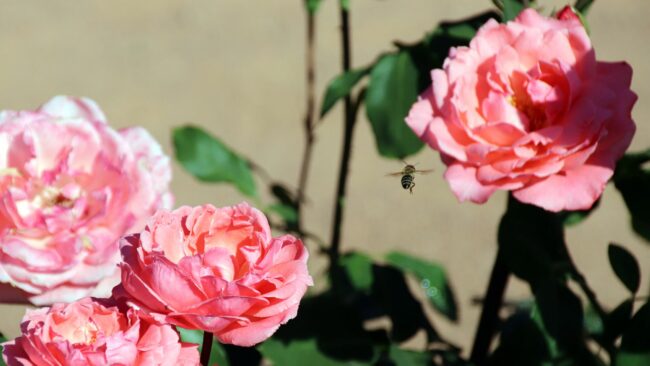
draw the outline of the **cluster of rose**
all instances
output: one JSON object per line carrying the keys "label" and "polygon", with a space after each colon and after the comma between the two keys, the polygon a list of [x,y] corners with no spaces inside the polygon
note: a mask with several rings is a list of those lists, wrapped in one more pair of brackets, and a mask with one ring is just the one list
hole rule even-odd
{"label": "cluster of rose", "polygon": [[[170,164],[159,146],[143,128],[112,130],[98,106],[89,99],[56,97],[35,111],[5,111],[0,114],[0,279],[4,284],[0,297],[3,302],[24,302],[49,306],[28,312],[21,326],[21,336],[4,344],[3,356],[8,365],[48,364],[199,365],[198,345],[181,342],[175,326],[213,333],[219,342],[249,347],[262,342],[297,314],[299,302],[312,282],[307,269],[307,253],[301,241],[290,234],[273,238],[265,215],[246,204],[222,208],[209,205],[171,209],[173,198],[169,192]],[[447,168],[444,176],[459,199],[483,203],[497,190],[511,191],[515,199],[553,212],[589,209],[600,196],[636,130],[630,114],[637,97],[630,89],[632,70],[626,63],[598,62],[581,20],[570,9],[551,19],[527,8],[512,22],[501,24],[491,20],[481,27],[469,46],[452,48],[442,69],[432,70],[432,85],[415,103],[405,121],[418,137],[440,153]]]}
{"label": "cluster of rose", "polygon": [[307,271],[307,253],[301,241],[292,236],[272,237],[266,216],[244,203],[231,207],[217,208],[208,204],[196,207],[183,207],[170,211],[173,199],[169,192],[170,164],[160,147],[144,129],[136,128],[115,131],[108,126],[105,117],[94,101],[60,96],[53,99],[35,111],[4,111],[0,116],[0,184],[3,194],[0,206],[0,228],[2,232],[2,262],[0,276],[5,285],[0,295],[3,301],[19,301],[51,306],[27,312],[21,325],[21,336],[4,344],[3,359],[9,365],[199,365],[198,345],[181,342],[175,326],[213,333],[220,342],[251,347],[267,338],[281,325],[296,315],[299,302],[312,280]]}

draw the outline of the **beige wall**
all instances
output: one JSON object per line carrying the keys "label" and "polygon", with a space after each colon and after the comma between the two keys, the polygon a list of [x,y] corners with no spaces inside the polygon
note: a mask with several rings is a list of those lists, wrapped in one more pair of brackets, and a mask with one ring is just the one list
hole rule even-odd
{"label": "beige wall", "polygon": [[[170,153],[170,127],[192,122],[203,126],[267,169],[274,178],[296,183],[302,144],[304,24],[301,1],[194,0],[190,1],[0,0],[0,109],[31,109],[56,94],[86,95],[98,101],[116,128],[136,124],[147,126]],[[384,178],[385,173],[400,169],[400,164],[377,157],[368,124],[364,120],[358,125],[352,162],[343,249],[363,249],[378,257],[397,248],[446,265],[461,308],[459,325],[452,325],[434,313],[435,324],[452,340],[464,346],[470,343],[478,317],[478,309],[469,300],[482,294],[495,253],[496,226],[505,206],[505,193],[496,194],[486,205],[458,204],[440,175],[443,169],[436,154],[426,149],[409,160],[437,169],[433,175],[417,177],[418,186],[412,196],[402,190],[397,179]],[[489,7],[489,0],[352,0],[353,65],[368,63],[395,40],[417,40],[439,20],[460,18]],[[635,68],[633,87],[640,97],[634,113],[639,128],[632,147],[639,149],[650,145],[650,102],[650,48],[647,43],[650,32],[650,2],[646,0],[597,0],[589,17],[597,55],[604,60],[626,59]],[[611,307],[622,300],[626,291],[614,278],[607,262],[606,246],[609,241],[621,242],[636,253],[644,271],[643,292],[649,289],[650,246],[629,232],[627,215],[620,196],[610,187],[606,192],[600,209],[584,224],[566,232],[577,263],[604,303]],[[329,237],[330,215],[341,141],[341,112],[338,108],[329,115],[319,129],[309,188],[310,203],[305,214],[308,227],[325,238]],[[318,20],[318,94],[339,69],[339,45],[336,0],[325,1]],[[199,184],[175,164],[173,188],[179,204],[212,203],[225,206],[243,199],[230,187]],[[1,306],[0,331],[15,336],[23,308],[13,306]],[[525,285],[512,282],[507,296],[513,300],[529,296]],[[322,261],[312,260],[314,272],[322,270]],[[539,1],[549,9],[562,2]]]}

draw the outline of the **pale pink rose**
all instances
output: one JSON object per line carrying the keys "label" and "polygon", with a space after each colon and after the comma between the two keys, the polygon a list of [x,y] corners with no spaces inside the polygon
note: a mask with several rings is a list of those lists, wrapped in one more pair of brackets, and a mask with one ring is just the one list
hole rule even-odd
{"label": "pale pink rose", "polygon": [[178,333],[172,326],[152,324],[138,318],[135,311],[131,309],[122,312],[108,300],[100,300],[85,298],[69,304],[55,304],[50,308],[43,308],[27,312],[21,325],[21,336],[4,344],[3,357],[8,366],[53,365],[122,365],[126,366],[133,365],[145,366],[164,365],[199,366],[198,344],[181,343]]}
{"label": "pale pink rose", "polygon": [[637,98],[630,89],[632,70],[625,62],[611,63],[597,61],[589,38],[578,18],[567,16],[565,20],[542,17],[534,9],[526,9],[513,21],[502,25],[491,19],[479,31],[468,47],[452,48],[443,68],[432,70],[433,85],[412,108],[406,120],[408,124],[421,139],[440,152],[443,162],[448,166],[444,176],[459,200],[483,203],[497,190],[511,191],[518,200],[552,211],[588,209],[599,198],[612,174],[616,163],[629,145],[636,129],[630,112]]}
{"label": "pale pink rose", "polygon": [[125,300],[143,316],[162,323],[170,323],[189,329],[198,329],[214,333],[220,342],[244,346],[252,346],[270,337],[280,326],[296,316],[299,303],[312,281],[307,269],[308,252],[300,240],[288,235],[273,238],[266,217],[259,211],[244,203],[231,207],[219,208],[209,205],[194,207],[182,207],[173,211],[160,211],[152,217],[143,232],[122,239],[120,244],[122,255],[122,284],[113,290],[116,298]]}
{"label": "pale pink rose", "polygon": [[171,177],[169,160],[152,137],[142,128],[130,128],[119,131],[111,129],[99,107],[92,100],[58,96],[35,111],[0,111],[0,282],[5,283],[0,291],[0,301],[31,302],[38,305],[72,301],[85,296],[106,297],[119,281],[119,238],[125,234],[141,230],[146,219],[158,209],[172,206],[172,197],[168,190]]}

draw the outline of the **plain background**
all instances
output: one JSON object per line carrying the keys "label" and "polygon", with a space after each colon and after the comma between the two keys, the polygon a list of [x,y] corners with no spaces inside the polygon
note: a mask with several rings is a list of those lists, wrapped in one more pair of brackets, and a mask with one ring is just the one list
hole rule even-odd
{"label": "plain background", "polygon": [[[116,128],[139,124],[149,129],[171,155],[170,130],[175,126],[191,123],[205,127],[235,149],[266,169],[273,178],[296,185],[303,146],[305,19],[301,1],[180,0],[132,1],[0,0],[0,109],[32,109],[57,94],[88,96],[96,100]],[[485,205],[459,204],[441,177],[443,168],[436,153],[426,148],[410,160],[437,172],[415,178],[418,184],[412,196],[401,189],[398,179],[385,178],[385,173],[401,169],[401,163],[378,157],[369,126],[362,114],[356,131],[342,248],[364,250],[378,259],[395,248],[445,265],[460,305],[460,320],[456,325],[432,313],[433,322],[446,337],[464,347],[469,347],[480,312],[470,299],[482,295],[496,251],[495,237],[497,224],[505,206],[506,193],[497,193]],[[351,19],[354,66],[361,66],[372,61],[381,52],[391,49],[392,40],[415,41],[442,19],[459,19],[491,7],[489,0],[352,0]],[[632,150],[650,146],[650,102],[650,48],[647,43],[650,32],[650,3],[646,0],[597,0],[588,17],[598,59],[628,61],[634,68],[633,88],[640,96],[633,113],[638,127]],[[642,295],[650,288],[650,246],[632,233],[621,196],[609,185],[599,210],[580,226],[567,230],[568,244],[576,262],[604,304],[613,308],[627,295],[609,267],[606,251],[608,242],[621,243],[635,253],[643,268]],[[339,106],[326,117],[319,128],[309,182],[306,227],[327,240],[342,138],[341,111]],[[325,0],[318,18],[317,73],[319,101],[326,83],[338,73],[340,60],[337,1]],[[200,184],[174,163],[173,189],[177,205],[211,203],[221,207],[244,199],[230,186]],[[1,305],[0,332],[15,337],[24,307]],[[511,301],[530,297],[525,283],[511,281],[507,295]],[[312,248],[311,270],[319,283],[322,278],[323,262]],[[540,0],[547,13],[564,2]],[[416,282],[412,289],[423,296]]]}

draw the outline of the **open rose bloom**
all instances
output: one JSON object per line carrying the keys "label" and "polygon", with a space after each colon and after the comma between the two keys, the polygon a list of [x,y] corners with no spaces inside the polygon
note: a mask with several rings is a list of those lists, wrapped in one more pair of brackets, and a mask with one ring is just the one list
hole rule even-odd
{"label": "open rose bloom", "polygon": [[37,305],[72,301],[85,296],[108,296],[112,288],[119,280],[119,238],[130,231],[142,229],[145,220],[159,208],[171,206],[172,198],[168,190],[171,173],[169,160],[162,152],[160,147],[144,129],[132,128],[116,131],[109,127],[104,115],[92,100],[56,97],[35,111],[4,111],[0,113],[0,282],[6,283],[0,291],[0,301],[30,301]]}
{"label": "open rose bloom", "polygon": [[289,235],[273,238],[266,218],[262,213],[246,204],[240,204],[232,207],[216,208],[210,205],[180,208],[171,212],[160,211],[150,219],[144,231],[121,240],[122,264],[122,284],[114,290],[114,297],[124,299],[144,317],[163,323],[169,323],[190,329],[198,329],[214,333],[220,342],[244,346],[252,346],[270,337],[280,325],[296,316],[299,303],[312,281],[307,269],[308,254],[301,241]]}
{"label": "open rose bloom", "polygon": [[181,343],[177,332],[172,326],[151,324],[139,319],[132,309],[122,312],[116,307],[107,302],[85,298],[69,304],[56,304],[51,307],[28,311],[21,325],[22,335],[12,341],[4,343],[3,357],[8,366],[51,365],[136,365],[199,366],[198,345]]}
{"label": "open rose bloom", "polygon": [[433,85],[412,108],[406,121],[419,137],[439,152],[447,167],[445,177],[458,199],[483,203],[497,190],[511,191],[518,200],[552,211],[588,209],[599,198],[617,163],[630,143],[636,128],[630,114],[637,97],[630,89],[632,70],[625,62],[611,63],[597,61],[589,38],[578,17],[564,15],[562,20],[543,17],[534,10],[526,9],[513,21],[502,25],[491,19],[479,31],[468,47],[452,48],[443,69],[432,70]]}

